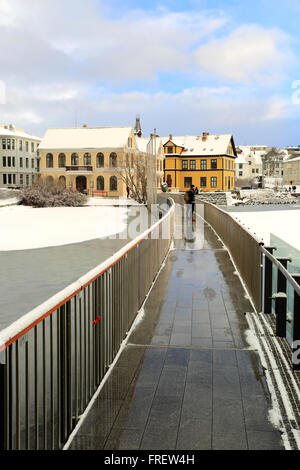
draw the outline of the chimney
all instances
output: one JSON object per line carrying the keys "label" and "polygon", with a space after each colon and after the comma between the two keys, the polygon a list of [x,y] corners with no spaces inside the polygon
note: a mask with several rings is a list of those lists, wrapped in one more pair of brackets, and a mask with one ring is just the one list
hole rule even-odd
{"label": "chimney", "polygon": [[207,139],[207,137],[211,134],[208,132],[203,132],[202,136],[202,140],[204,143]]}
{"label": "chimney", "polygon": [[87,125],[85,124],[84,123],[83,128],[87,128]]}
{"label": "chimney", "polygon": [[170,133],[169,136],[169,140],[171,140],[172,142],[173,138],[173,134]]}
{"label": "chimney", "polygon": [[141,127],[140,117],[138,114],[136,117],[136,122],[134,130],[134,134],[139,137],[142,137],[143,135],[143,133]]}

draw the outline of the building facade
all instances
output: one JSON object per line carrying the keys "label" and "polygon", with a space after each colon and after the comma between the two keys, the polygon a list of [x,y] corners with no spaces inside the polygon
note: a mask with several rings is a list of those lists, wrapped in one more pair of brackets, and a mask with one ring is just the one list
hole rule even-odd
{"label": "building facade", "polygon": [[12,124],[8,126],[0,126],[0,188],[21,188],[27,186],[32,185],[37,178],[40,172],[40,168],[39,145],[42,140],[38,137],[26,133],[23,129],[17,129]]}
{"label": "building facade", "polygon": [[164,137],[165,164],[164,175],[165,181],[171,189],[179,191],[185,191],[193,185],[203,192],[224,191],[229,191],[235,188],[235,160],[237,156],[234,140],[232,135],[212,135],[205,132],[200,136],[194,136],[174,137],[171,133],[168,139]]}
{"label": "building facade", "polygon": [[49,129],[40,144],[41,162],[41,175],[49,182],[57,182],[68,188],[82,192],[86,191],[89,195],[98,194],[104,194],[110,197],[126,196],[126,184],[121,175],[127,164],[134,166],[134,161],[138,158],[145,158],[139,147],[132,127],[125,127],[90,128],[86,126],[82,128],[60,129]]}
{"label": "building facade", "polygon": [[263,162],[262,158],[267,154],[268,147],[264,146],[240,146],[236,148],[237,152],[237,158],[235,162],[236,178],[237,182],[241,181],[246,183],[250,183],[256,178],[263,175]]}
{"label": "building facade", "polygon": [[284,185],[295,186],[300,186],[300,156],[295,158],[287,159],[283,162],[283,183]]}

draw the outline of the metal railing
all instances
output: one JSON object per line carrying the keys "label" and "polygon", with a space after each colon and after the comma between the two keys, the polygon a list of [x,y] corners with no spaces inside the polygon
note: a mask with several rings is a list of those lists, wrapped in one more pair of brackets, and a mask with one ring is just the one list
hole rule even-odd
{"label": "metal railing", "polygon": [[0,333],[0,448],[9,450],[46,449],[61,449],[71,433],[109,368],[134,321],[168,252],[174,231],[174,203],[168,200],[169,209],[162,219],[136,239],[129,243],[109,259],[68,287]]}
{"label": "metal railing", "polygon": [[[245,285],[257,312],[269,314],[275,313],[276,329],[276,337],[287,338],[287,322],[293,322],[292,345],[292,366],[294,370],[300,370],[300,364],[293,360],[294,353],[299,350],[300,344],[300,273],[288,273],[287,264],[292,261],[290,258],[276,257],[272,254],[277,247],[267,247],[250,233],[227,213],[221,209],[209,203],[196,201],[204,205],[204,218],[215,230],[229,251]],[[293,289],[293,306],[290,320],[287,314],[287,288],[288,284]],[[274,274],[274,269],[277,269],[277,284],[273,288]]]}

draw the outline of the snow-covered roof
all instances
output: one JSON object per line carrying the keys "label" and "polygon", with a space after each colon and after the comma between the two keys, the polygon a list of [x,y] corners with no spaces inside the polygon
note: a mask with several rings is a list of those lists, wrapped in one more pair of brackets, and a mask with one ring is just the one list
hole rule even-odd
{"label": "snow-covered roof", "polygon": [[262,156],[266,155],[267,151],[268,150],[262,151],[252,150],[254,146],[239,146],[236,150],[240,149],[241,153],[237,152],[238,156],[236,160],[236,164],[245,164],[251,161],[256,165],[261,165],[262,163]]}
{"label": "snow-covered roof", "polygon": [[136,140],[138,148],[141,152],[147,153],[147,147],[149,143],[150,139],[149,138],[137,137],[136,135]]}
{"label": "snow-covered roof", "polygon": [[185,148],[182,155],[191,156],[212,156],[223,155],[227,154],[229,144],[230,144],[232,137],[233,136],[229,134],[225,135],[212,135],[208,134],[204,141],[202,135],[198,136],[178,136],[170,138],[171,137],[162,137],[162,141],[164,146],[170,140],[177,146]]}
{"label": "snow-covered roof", "polygon": [[40,145],[40,150],[81,149],[119,148],[128,147],[128,139],[132,130],[131,127],[104,127],[102,128],[68,128],[48,129]]}
{"label": "snow-covered roof", "polygon": [[7,129],[4,125],[0,125],[0,134],[1,138],[4,137],[20,138],[25,139],[39,141],[41,141],[41,138],[27,133],[22,129],[10,128],[7,125]]}

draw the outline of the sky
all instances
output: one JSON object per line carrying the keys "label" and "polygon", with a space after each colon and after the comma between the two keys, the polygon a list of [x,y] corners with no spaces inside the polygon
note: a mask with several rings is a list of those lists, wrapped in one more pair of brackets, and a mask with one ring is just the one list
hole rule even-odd
{"label": "sky", "polygon": [[159,135],[198,135],[204,131],[214,134],[233,133],[237,145],[265,145],[282,147],[300,144],[300,0],[241,0],[212,1],[198,0],[172,1],[140,0],[0,0],[0,24],[2,35],[0,54],[0,124],[13,124],[41,137],[49,127],[72,127],[86,124],[91,127],[112,126],[134,126],[136,115],[140,115],[145,137],[156,128]]}

